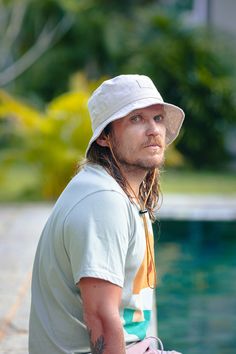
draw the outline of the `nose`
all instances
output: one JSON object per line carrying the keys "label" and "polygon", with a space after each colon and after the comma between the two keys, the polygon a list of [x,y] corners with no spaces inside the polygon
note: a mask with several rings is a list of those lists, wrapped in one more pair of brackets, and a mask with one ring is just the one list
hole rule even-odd
{"label": "nose", "polygon": [[165,127],[162,123],[158,122],[157,123],[154,119],[147,121],[147,125],[146,132],[147,136],[159,136],[157,135],[164,136],[165,134]]}

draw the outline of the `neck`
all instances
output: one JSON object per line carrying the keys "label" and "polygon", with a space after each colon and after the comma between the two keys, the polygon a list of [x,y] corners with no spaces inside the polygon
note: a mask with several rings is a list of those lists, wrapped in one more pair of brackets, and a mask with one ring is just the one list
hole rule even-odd
{"label": "neck", "polygon": [[128,184],[129,190],[131,194],[134,198],[138,199],[139,197],[139,192],[140,186],[146,175],[147,171],[143,169],[133,165],[118,162],[116,157],[113,151],[113,149],[109,140],[108,139],[108,144],[110,148],[111,153],[117,165],[120,169],[120,171],[126,180]]}
{"label": "neck", "polygon": [[123,177],[125,178],[128,183],[129,191],[131,194],[135,193],[135,197],[138,197],[139,195],[140,186],[143,181],[144,180],[147,173],[145,170],[141,169],[134,168],[130,167],[128,168],[123,166],[121,167],[120,165]]}

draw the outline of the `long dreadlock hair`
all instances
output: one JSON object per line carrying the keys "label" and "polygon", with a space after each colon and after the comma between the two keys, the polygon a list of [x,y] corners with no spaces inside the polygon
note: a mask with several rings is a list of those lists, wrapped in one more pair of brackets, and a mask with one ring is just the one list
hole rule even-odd
{"label": "long dreadlock hair", "polygon": [[[117,182],[128,196],[131,202],[133,202],[133,196],[131,195],[127,185],[126,179],[123,176],[118,165],[113,157],[109,147],[103,147],[98,144],[95,140],[91,146],[87,154],[87,158],[83,161],[80,167],[90,163],[98,164],[105,168],[110,174]],[[153,222],[155,221],[155,217],[154,212],[157,207],[158,202],[162,196],[160,186],[160,169],[156,169],[156,175],[155,173],[155,169],[148,172],[140,186],[139,192],[139,196],[141,203],[144,203],[149,192],[148,200],[147,198],[145,207],[149,213],[150,217]],[[110,124],[104,129],[104,133],[107,135],[111,130]],[[151,192],[149,193],[150,188],[151,186]],[[152,182],[154,177],[154,183]]]}

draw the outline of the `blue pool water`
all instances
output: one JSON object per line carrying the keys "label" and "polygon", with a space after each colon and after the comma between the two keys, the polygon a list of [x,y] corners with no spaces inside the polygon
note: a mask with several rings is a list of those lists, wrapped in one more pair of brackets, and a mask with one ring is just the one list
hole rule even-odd
{"label": "blue pool water", "polygon": [[166,349],[174,349],[186,354],[236,354],[236,221],[215,222],[205,221],[180,221],[164,220],[159,224],[154,224],[158,286],[156,295],[158,312],[158,334],[163,341]]}

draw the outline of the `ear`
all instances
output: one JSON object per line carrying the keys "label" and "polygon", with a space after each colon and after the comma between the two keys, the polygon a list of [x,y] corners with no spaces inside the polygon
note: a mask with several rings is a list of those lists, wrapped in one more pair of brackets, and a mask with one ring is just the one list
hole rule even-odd
{"label": "ear", "polygon": [[103,131],[98,138],[96,140],[97,144],[103,147],[109,147],[109,142],[108,144],[109,136],[110,135],[106,135]]}

